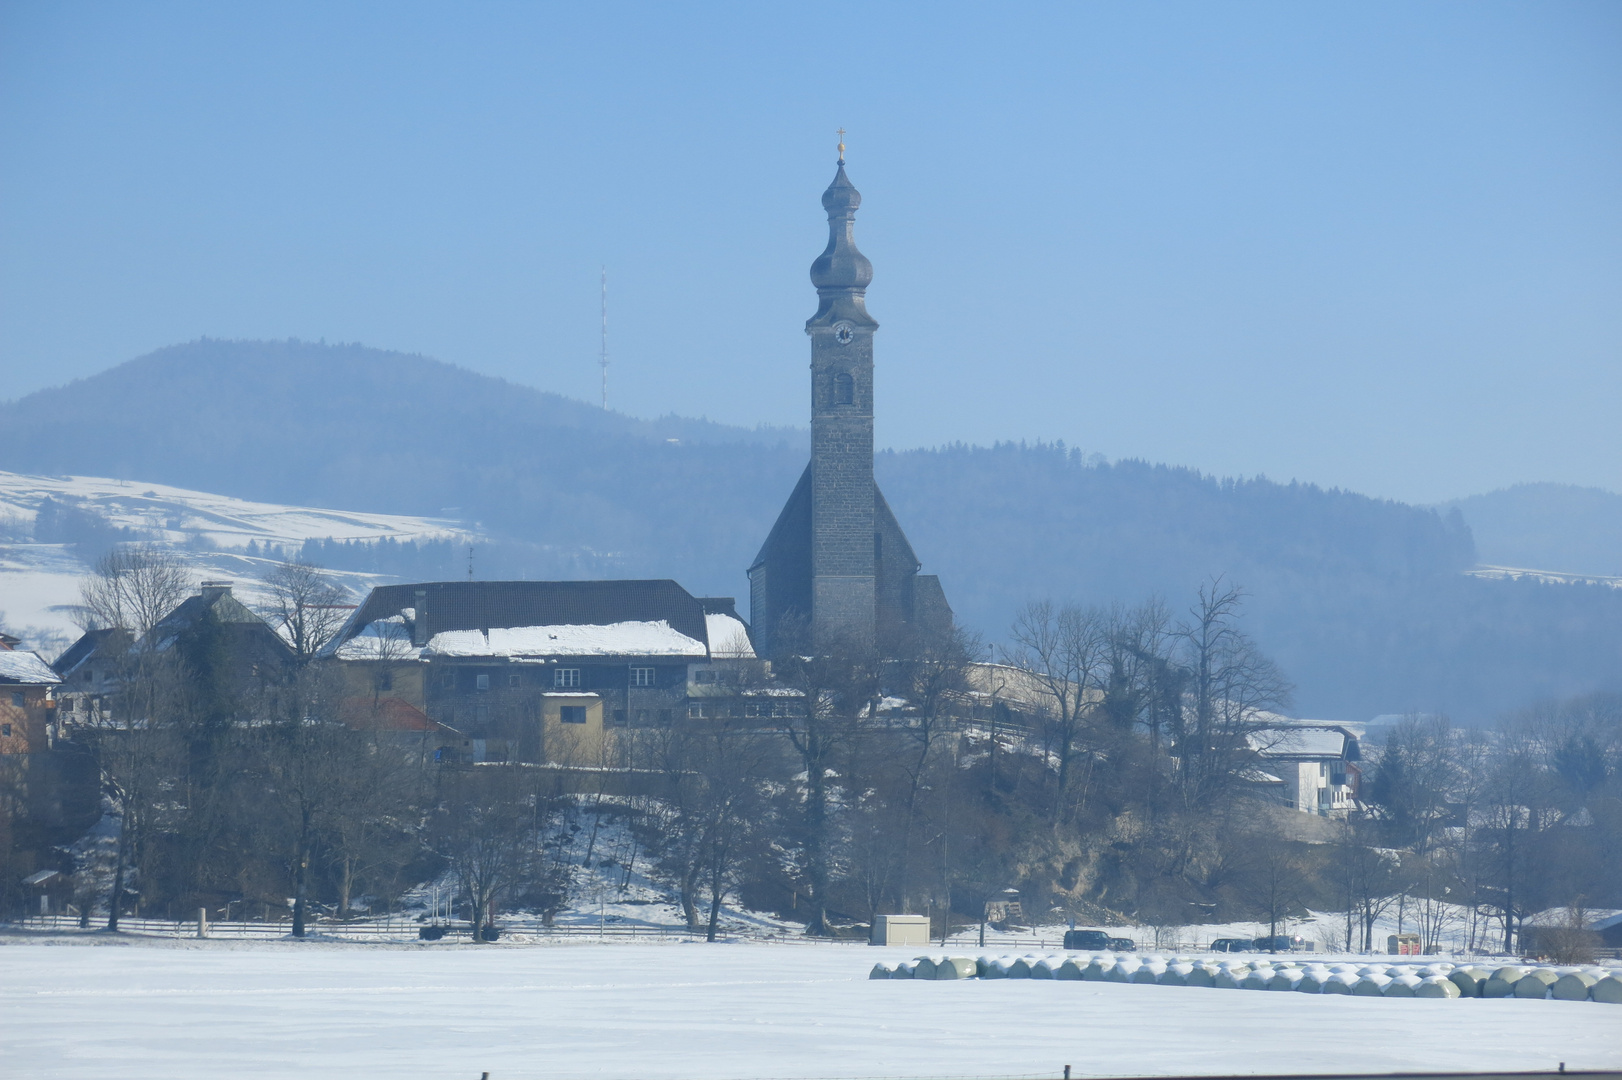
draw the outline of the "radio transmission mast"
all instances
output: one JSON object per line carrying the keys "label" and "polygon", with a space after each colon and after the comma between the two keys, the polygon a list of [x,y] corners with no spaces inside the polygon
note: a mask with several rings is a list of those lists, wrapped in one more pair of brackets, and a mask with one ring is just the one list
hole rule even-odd
{"label": "radio transmission mast", "polygon": [[601,277],[601,347],[600,356],[602,408],[606,411],[608,407],[608,372],[609,366],[607,298],[607,283],[606,266],[603,266]]}

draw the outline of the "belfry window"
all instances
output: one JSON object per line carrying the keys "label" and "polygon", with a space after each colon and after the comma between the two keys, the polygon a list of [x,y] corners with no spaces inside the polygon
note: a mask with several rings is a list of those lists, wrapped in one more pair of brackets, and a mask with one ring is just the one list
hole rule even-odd
{"label": "belfry window", "polygon": [[854,401],[854,380],[850,374],[841,372],[834,376],[834,405],[852,405]]}

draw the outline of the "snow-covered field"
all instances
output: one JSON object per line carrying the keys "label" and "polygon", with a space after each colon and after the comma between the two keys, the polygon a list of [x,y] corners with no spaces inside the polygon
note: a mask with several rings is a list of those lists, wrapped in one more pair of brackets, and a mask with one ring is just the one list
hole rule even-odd
{"label": "snow-covered field", "polygon": [[906,959],[919,951],[827,944],[468,946],[397,947],[308,943],[112,942],[0,937],[0,1060],[10,1076],[183,1080],[192,1077],[364,1077],[516,1080],[545,1077],[704,1078],[1059,1076],[1066,1063],[1080,1076],[1371,1072],[1622,1068],[1622,1022],[1612,1006],[1548,1000],[1411,1000],[1222,991],[1114,983],[1013,980],[944,982],[868,981],[873,961]]}
{"label": "snow-covered field", "polygon": [[[305,540],[420,541],[469,538],[475,535],[457,522],[445,519],[343,511],[261,503],[159,484],[80,476],[44,477],[0,471],[0,613],[29,639],[30,648],[67,644],[79,635],[70,609],[79,599],[79,581],[88,568],[69,545],[6,539],[32,536],[35,519],[47,500],[88,512],[112,527],[131,530],[139,539],[172,548],[184,558],[197,578],[217,577],[234,579],[245,586],[241,593],[251,604],[256,598],[256,581],[280,556],[249,554],[249,544],[295,553]],[[391,578],[355,573],[337,573],[334,578],[360,592]]]}

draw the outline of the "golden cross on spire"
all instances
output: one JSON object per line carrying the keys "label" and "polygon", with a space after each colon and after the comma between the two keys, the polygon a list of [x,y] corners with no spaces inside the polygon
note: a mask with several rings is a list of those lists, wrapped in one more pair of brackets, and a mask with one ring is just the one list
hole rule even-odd
{"label": "golden cross on spire", "polygon": [[845,145],[842,137],[846,134],[846,129],[840,128],[837,132],[839,139],[838,148],[839,164],[844,165],[844,157]]}

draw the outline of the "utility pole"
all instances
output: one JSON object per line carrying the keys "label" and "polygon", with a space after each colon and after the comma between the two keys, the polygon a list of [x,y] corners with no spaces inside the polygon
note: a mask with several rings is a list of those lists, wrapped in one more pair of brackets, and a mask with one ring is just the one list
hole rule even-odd
{"label": "utility pole", "polygon": [[601,386],[602,408],[606,411],[608,407],[608,372],[609,366],[607,296],[607,283],[606,266],[602,266],[601,275],[601,348],[599,362],[601,373]]}

